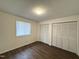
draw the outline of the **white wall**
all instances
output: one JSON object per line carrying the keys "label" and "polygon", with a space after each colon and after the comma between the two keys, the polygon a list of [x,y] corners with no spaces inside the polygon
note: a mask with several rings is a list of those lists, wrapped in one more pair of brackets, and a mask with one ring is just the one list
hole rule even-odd
{"label": "white wall", "polygon": [[[57,19],[53,19],[41,22],[39,23],[42,24],[49,24],[51,26],[48,28],[52,29],[52,25],[53,23],[66,22],[73,21],[77,21],[77,53],[79,56],[79,15],[74,15],[76,16],[72,16],[61,18]],[[51,30],[48,32],[50,32],[50,36],[49,34],[50,39],[49,40],[50,43],[47,44],[51,44],[51,42],[50,42],[52,39],[52,37]]]}
{"label": "white wall", "polygon": [[[0,53],[3,53],[10,50],[23,46],[33,42],[37,41],[37,23],[33,21],[28,20],[23,18],[11,15],[0,11]],[[20,37],[16,37],[16,20],[20,20],[24,21],[29,22],[32,24],[32,34],[28,36]]]}

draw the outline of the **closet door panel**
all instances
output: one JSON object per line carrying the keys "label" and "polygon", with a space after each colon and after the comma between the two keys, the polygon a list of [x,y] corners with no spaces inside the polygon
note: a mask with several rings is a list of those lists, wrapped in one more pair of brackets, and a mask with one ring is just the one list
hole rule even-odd
{"label": "closet door panel", "polygon": [[62,40],[61,35],[63,34],[59,33],[62,31],[58,30],[62,28],[58,26],[62,25],[60,24],[53,24],[53,45],[57,47],[62,48]]}
{"label": "closet door panel", "polygon": [[69,32],[70,32],[69,35],[69,50],[73,52],[77,53],[77,22],[73,22],[71,23],[69,29],[70,27]]}
{"label": "closet door panel", "polygon": [[62,46],[63,44],[63,49],[68,50],[69,52],[69,48],[70,40],[69,42],[70,38],[69,39],[70,35],[70,33],[73,31],[70,31],[70,29],[71,25],[69,25],[73,23],[72,22],[68,22],[66,23],[62,23],[62,35],[63,41],[61,42],[63,42]]}
{"label": "closet door panel", "polygon": [[49,44],[49,24],[44,24],[40,25],[40,35],[41,37],[40,38],[42,42]]}
{"label": "closet door panel", "polygon": [[56,41],[57,47],[62,48],[62,32],[61,34],[62,30],[61,27],[62,29],[62,25],[60,24],[55,25],[57,26],[57,43]]}
{"label": "closet door panel", "polygon": [[53,25],[52,29],[53,27],[53,32],[52,30],[53,34],[52,32],[53,36],[52,43],[53,46],[57,46],[56,41],[57,43],[57,36],[56,38],[57,34],[57,30],[56,32],[57,28],[56,25]]}
{"label": "closet door panel", "polygon": [[77,47],[77,22],[65,22],[63,23],[57,23],[53,24],[53,33],[52,31],[53,36],[53,40],[51,41],[53,41],[52,45],[53,45],[60,48],[73,52],[75,52],[76,54],[77,49],[76,51]]}

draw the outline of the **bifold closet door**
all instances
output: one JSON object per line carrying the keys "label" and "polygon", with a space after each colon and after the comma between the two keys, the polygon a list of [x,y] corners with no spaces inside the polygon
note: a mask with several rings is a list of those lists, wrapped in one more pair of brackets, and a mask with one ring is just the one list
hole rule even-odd
{"label": "bifold closet door", "polygon": [[41,24],[40,27],[40,38],[42,42],[49,44],[49,24]]}
{"label": "bifold closet door", "polygon": [[73,52],[77,53],[75,52],[77,52],[77,22],[73,21],[75,22],[69,22],[57,23],[53,24],[52,28],[53,26],[53,31],[52,32],[53,36],[52,45],[53,45],[60,48]]}

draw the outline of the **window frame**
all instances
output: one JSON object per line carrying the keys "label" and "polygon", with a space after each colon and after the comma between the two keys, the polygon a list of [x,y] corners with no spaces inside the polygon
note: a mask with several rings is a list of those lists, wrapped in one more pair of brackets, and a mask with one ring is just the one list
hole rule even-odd
{"label": "window frame", "polygon": [[[26,21],[22,20],[16,20],[15,23],[15,36],[18,37],[22,37],[31,36],[32,34],[32,25],[31,22]],[[17,36],[16,33],[17,29],[16,28],[16,22],[18,21],[28,23],[31,25],[31,27],[30,34],[26,35],[28,34],[24,35],[21,35]]]}

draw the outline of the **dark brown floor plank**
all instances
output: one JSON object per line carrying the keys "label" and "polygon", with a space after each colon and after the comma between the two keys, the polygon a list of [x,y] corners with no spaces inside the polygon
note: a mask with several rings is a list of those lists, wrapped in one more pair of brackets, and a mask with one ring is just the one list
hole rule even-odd
{"label": "dark brown floor plank", "polygon": [[79,58],[76,54],[63,50],[56,47],[50,46],[41,42],[36,42],[34,43],[33,43],[29,45],[16,49],[3,54],[2,55],[6,56],[2,58],[0,58],[1,59],[79,59]]}

